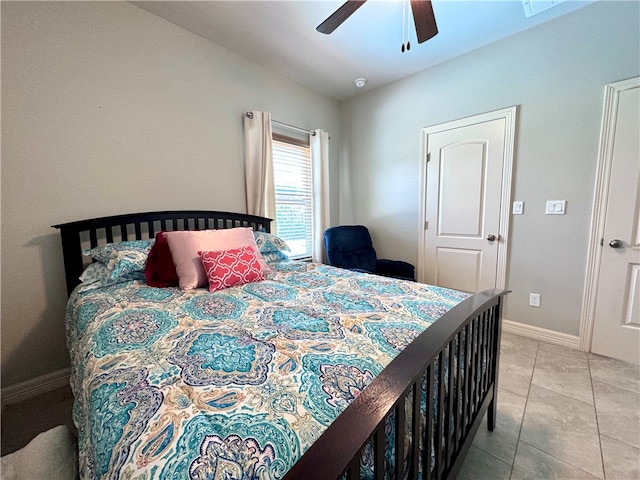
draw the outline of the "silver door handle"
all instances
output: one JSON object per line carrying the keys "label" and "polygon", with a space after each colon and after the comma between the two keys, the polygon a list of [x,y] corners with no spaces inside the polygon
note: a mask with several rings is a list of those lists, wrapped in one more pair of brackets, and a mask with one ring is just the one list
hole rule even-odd
{"label": "silver door handle", "polygon": [[618,239],[614,239],[609,242],[609,246],[612,248],[618,249],[624,247],[624,242]]}
{"label": "silver door handle", "polygon": [[500,237],[493,234],[489,234],[486,238],[487,240],[491,242],[494,241]]}

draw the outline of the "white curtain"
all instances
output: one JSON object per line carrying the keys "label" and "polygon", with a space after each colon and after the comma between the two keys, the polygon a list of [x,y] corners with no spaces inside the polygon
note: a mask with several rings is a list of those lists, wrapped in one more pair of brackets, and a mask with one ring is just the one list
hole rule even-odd
{"label": "white curtain", "polygon": [[272,138],[271,115],[267,112],[252,111],[245,114],[244,121],[245,149],[245,185],[246,191],[247,213],[267,217],[273,219],[272,231],[276,231],[275,224],[276,208],[272,156]]}
{"label": "white curtain", "polygon": [[323,235],[325,230],[330,226],[330,222],[329,161],[329,137],[328,133],[317,128],[310,137],[310,145],[312,165],[313,191],[312,236],[312,261],[322,263],[325,259]]}

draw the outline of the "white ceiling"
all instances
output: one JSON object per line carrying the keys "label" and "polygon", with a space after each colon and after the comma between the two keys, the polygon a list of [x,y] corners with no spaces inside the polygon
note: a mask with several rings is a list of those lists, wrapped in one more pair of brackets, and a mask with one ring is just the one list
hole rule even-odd
{"label": "white ceiling", "polygon": [[[342,4],[344,0],[302,1],[237,1],[136,1],[131,3],[277,72],[302,83],[323,94],[341,100],[412,74],[467,52],[540,24],[589,4],[595,0],[568,0],[527,19],[521,0],[432,0],[433,7],[439,31],[437,36],[419,45],[415,39],[415,31],[412,20],[409,29],[412,49],[401,53],[403,37],[403,0],[370,0],[365,4],[330,35],[318,33],[315,28]],[[363,89],[357,89],[352,81],[362,76],[369,81]],[[532,0],[550,5],[554,1]]]}

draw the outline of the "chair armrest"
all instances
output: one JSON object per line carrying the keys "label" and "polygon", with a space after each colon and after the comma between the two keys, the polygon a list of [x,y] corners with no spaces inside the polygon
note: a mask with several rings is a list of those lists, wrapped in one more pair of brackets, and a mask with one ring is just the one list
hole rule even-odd
{"label": "chair armrest", "polygon": [[383,259],[378,259],[376,263],[377,268],[376,273],[384,276],[388,276],[415,281],[415,267],[410,263],[403,261]]}
{"label": "chair armrest", "polygon": [[376,273],[369,270],[358,268],[349,268],[348,270],[359,273],[375,274],[373,273]]}

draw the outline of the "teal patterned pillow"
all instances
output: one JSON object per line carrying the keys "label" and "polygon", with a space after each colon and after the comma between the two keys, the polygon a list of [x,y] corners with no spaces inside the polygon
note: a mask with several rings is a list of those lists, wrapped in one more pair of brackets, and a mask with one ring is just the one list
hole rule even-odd
{"label": "teal patterned pillow", "polygon": [[136,280],[145,280],[144,272],[138,271],[125,274],[117,277],[113,276],[113,272],[102,263],[98,262],[94,262],[87,266],[83,273],[79,278],[81,282],[82,282],[77,291],[82,292],[127,281]]}
{"label": "teal patterned pillow", "polygon": [[155,240],[137,240],[135,241],[126,241],[101,245],[90,250],[83,250],[83,254],[91,257],[95,260],[105,265],[111,271],[110,280],[114,280],[123,275],[144,270],[148,255]]}
{"label": "teal patterned pillow", "polygon": [[288,261],[291,250],[285,241],[279,237],[266,232],[254,231],[254,238],[262,256],[267,263],[272,263],[284,261]]}

